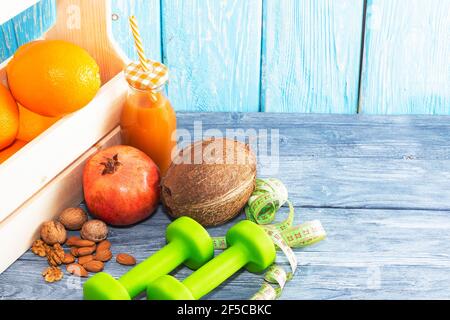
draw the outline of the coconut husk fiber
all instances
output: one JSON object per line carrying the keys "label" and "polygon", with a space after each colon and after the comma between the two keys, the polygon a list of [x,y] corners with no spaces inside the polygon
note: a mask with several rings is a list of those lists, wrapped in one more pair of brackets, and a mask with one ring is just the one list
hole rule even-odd
{"label": "coconut husk fiber", "polygon": [[220,138],[214,138],[193,143],[182,150],[174,158],[166,175],[162,180],[162,201],[169,215],[174,217],[189,216],[205,226],[214,226],[222,224],[236,216],[246,204],[254,189],[256,176],[256,157],[248,145],[240,141]]}

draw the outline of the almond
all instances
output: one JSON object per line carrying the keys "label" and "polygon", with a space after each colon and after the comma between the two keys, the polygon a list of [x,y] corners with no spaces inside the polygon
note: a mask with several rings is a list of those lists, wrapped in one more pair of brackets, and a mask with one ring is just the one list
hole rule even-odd
{"label": "almond", "polygon": [[95,244],[94,246],[86,247],[81,247],[77,249],[77,252],[78,256],[84,256],[89,255],[95,252],[96,248]]}
{"label": "almond", "polygon": [[129,266],[137,264],[136,263],[136,259],[132,256],[128,254],[123,253],[119,253],[116,257],[116,261],[120,264]]}
{"label": "almond", "polygon": [[82,265],[83,265],[93,260],[94,260],[94,259],[93,255],[85,255],[87,256],[82,256],[78,258],[78,263]]}
{"label": "almond", "polygon": [[111,244],[110,241],[106,240],[104,240],[100,242],[97,246],[97,251],[101,251],[110,249],[111,248]]}
{"label": "almond", "polygon": [[112,254],[110,250],[108,249],[102,250],[98,250],[97,248],[97,251],[95,255],[94,254],[94,259],[98,261],[106,262],[110,260],[112,258]]}
{"label": "almond", "polygon": [[75,263],[74,263],[66,266],[66,270],[73,275],[81,277],[86,277],[88,276],[88,272],[87,271],[82,265]]}
{"label": "almond", "polygon": [[78,248],[74,247],[70,248],[70,254],[74,256],[74,257],[78,257]]}
{"label": "almond", "polygon": [[80,237],[76,236],[72,236],[66,241],[66,245],[68,246],[79,247],[90,247],[96,244],[95,243],[95,242],[89,240],[81,239]]}
{"label": "almond", "polygon": [[77,241],[81,240],[81,238],[77,236],[72,236],[67,239],[66,244],[68,246],[74,246],[75,243],[77,243]]}
{"label": "almond", "polygon": [[65,264],[71,264],[75,261],[75,257],[71,254],[69,253],[65,253],[64,257],[62,261]]}
{"label": "almond", "polygon": [[104,263],[100,261],[93,260],[83,264],[83,266],[87,271],[95,273],[102,271],[104,267]]}

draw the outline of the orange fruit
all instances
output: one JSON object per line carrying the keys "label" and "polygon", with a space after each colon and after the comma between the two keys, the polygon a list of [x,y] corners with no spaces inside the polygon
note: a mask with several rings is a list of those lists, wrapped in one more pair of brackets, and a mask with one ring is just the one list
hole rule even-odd
{"label": "orange fruit", "polygon": [[17,135],[17,139],[28,142],[34,139],[60,119],[59,117],[46,117],[32,112],[26,108],[19,104],[19,130]]}
{"label": "orange fruit", "polygon": [[21,53],[27,51],[24,49],[26,49],[31,46],[43,40],[35,40],[22,45],[22,46],[18,48],[14,54],[14,57],[18,57]]}
{"label": "orange fruit", "polygon": [[28,143],[23,141],[17,140],[15,140],[15,141],[12,145],[5,149],[1,151],[0,152],[0,164],[2,164],[4,162],[18,151],[24,146]]}
{"label": "orange fruit", "polygon": [[7,67],[8,81],[12,94],[18,102],[33,112],[48,117],[59,117],[77,110],[83,107],[92,100],[99,89],[101,84],[98,65],[88,52],[78,46],[65,41],[57,40],[43,40],[29,43],[19,48]]}
{"label": "orange fruit", "polygon": [[5,148],[14,142],[18,131],[19,123],[19,114],[17,105],[9,90],[7,88],[0,84],[0,150]]}

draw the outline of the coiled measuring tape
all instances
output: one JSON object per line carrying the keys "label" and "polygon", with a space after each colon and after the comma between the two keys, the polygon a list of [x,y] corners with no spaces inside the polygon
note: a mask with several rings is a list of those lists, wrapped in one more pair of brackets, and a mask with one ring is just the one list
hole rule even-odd
{"label": "coiled measuring tape", "polygon": [[[319,220],[308,221],[298,225],[293,226],[295,211],[293,206],[288,199],[288,191],[284,185],[280,180],[273,178],[266,179],[256,179],[256,187],[245,208],[245,212],[247,219],[261,225],[274,242],[277,248],[282,251],[289,261],[290,267],[290,271],[287,273],[281,265],[274,263],[266,272],[263,284],[256,294],[251,297],[252,300],[276,300],[280,295],[287,282],[291,280],[297,268],[297,259],[292,249],[311,245],[320,241],[326,238],[326,233],[322,225]],[[277,223],[273,223],[277,213],[286,203],[290,209],[286,219]],[[227,245],[225,237],[214,237],[213,240],[215,249],[226,249]]]}

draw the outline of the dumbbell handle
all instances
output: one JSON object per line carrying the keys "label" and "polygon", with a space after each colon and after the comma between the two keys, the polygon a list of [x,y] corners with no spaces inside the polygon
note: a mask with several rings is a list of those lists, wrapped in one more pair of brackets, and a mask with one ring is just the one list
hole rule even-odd
{"label": "dumbbell handle", "polygon": [[183,283],[191,292],[195,299],[199,299],[213,290],[243,267],[249,262],[247,252],[245,247],[237,243],[204,265],[185,279]]}
{"label": "dumbbell handle", "polygon": [[132,298],[136,296],[145,290],[147,284],[153,281],[157,277],[163,274],[168,274],[190,257],[188,257],[190,250],[186,246],[184,242],[176,239],[167,244],[167,245],[123,275],[118,280],[126,289]]}

